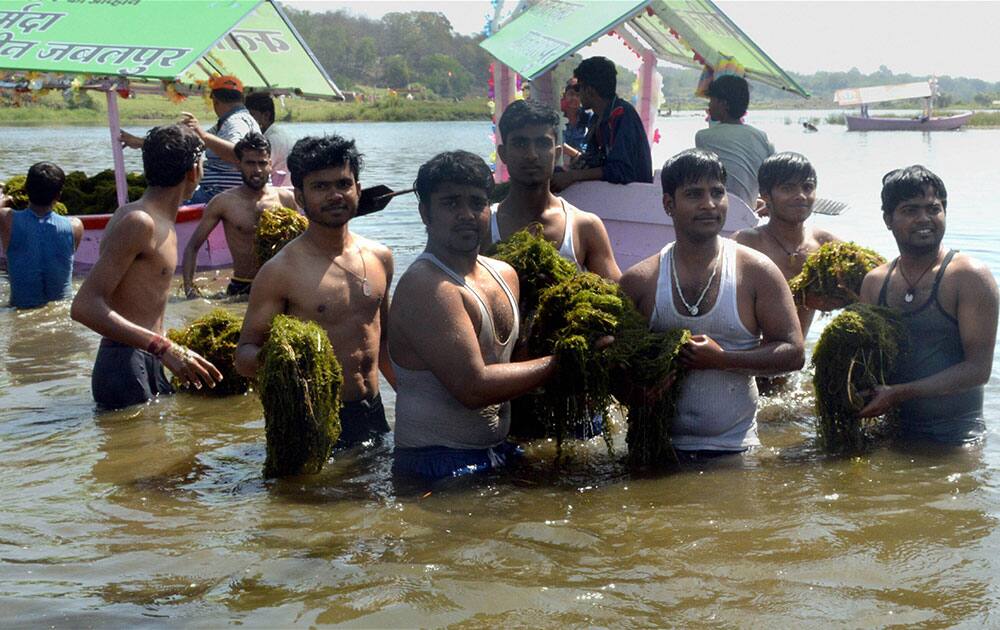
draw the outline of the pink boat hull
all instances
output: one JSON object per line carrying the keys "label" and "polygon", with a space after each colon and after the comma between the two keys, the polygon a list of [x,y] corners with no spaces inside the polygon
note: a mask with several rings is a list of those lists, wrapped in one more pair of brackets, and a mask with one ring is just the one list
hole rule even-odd
{"label": "pink boat hull", "polygon": [[957,130],[971,119],[973,113],[969,112],[947,117],[933,117],[924,119],[902,118],[862,117],[849,115],[845,116],[848,131],[946,131]]}

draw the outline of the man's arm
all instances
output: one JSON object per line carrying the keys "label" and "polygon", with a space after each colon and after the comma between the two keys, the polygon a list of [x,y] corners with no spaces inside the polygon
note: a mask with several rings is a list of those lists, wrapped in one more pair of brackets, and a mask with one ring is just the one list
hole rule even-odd
{"label": "man's arm", "polygon": [[403,331],[406,343],[420,360],[455,398],[468,408],[474,409],[504,402],[530,391],[550,378],[555,372],[555,358],[551,356],[522,362],[485,365],[478,343],[478,336],[466,310],[460,293],[454,285],[430,276],[426,276],[408,284],[404,283],[397,291],[396,303],[407,305],[408,323]]}
{"label": "man's arm", "polygon": [[70,217],[70,219],[72,226],[74,241],[74,251],[77,250],[82,240],[84,233],[84,226],[81,220],[75,217]]}
{"label": "man's arm", "polygon": [[259,270],[253,283],[241,333],[235,356],[235,367],[240,374],[253,379],[259,367],[259,353],[268,336],[273,318],[285,311],[286,301],[284,290],[285,283],[281,277],[280,268],[276,263],[276,259],[272,259]]}
{"label": "man's arm", "polygon": [[909,399],[942,396],[964,391],[988,382],[991,373],[998,320],[998,291],[996,283],[987,267],[969,260],[961,269],[956,269],[953,277],[959,288],[956,317],[964,353],[964,360],[937,373],[912,382],[874,388],[874,397],[859,413],[859,417],[873,417],[882,415]]}
{"label": "man's arm", "polygon": [[278,190],[278,194],[279,200],[283,207],[295,210],[300,210],[300,209],[295,199],[294,193],[287,188],[279,187]]}
{"label": "man's arm", "polygon": [[[107,338],[132,347],[157,353],[167,368],[177,376],[183,385],[190,385],[200,389],[202,384],[212,387],[223,377],[211,363],[188,349],[172,344],[155,332],[129,321],[111,308],[110,299],[127,271],[152,237],[154,228],[153,219],[144,213],[133,212],[123,218],[105,237],[105,248],[75,296],[71,308],[71,318]],[[158,352],[154,349],[158,343],[162,349]]]}
{"label": "man's arm", "polygon": [[388,344],[388,336],[390,297],[390,290],[394,272],[394,263],[391,251],[387,247],[383,252],[379,252],[385,272],[386,278],[385,292],[379,309],[380,323],[380,331],[379,354],[378,362],[380,371],[394,390],[396,389],[396,377],[389,357]]}
{"label": "man's arm", "polygon": [[587,270],[613,282],[618,282],[621,277],[622,273],[615,259],[614,255],[606,229],[602,221],[595,215],[581,211],[575,215],[582,219],[579,223],[579,233],[584,246],[584,254],[583,265]]}
{"label": "man's arm", "polygon": [[2,204],[10,197],[5,197],[0,192],[0,244],[6,253],[11,236],[11,230],[14,209]]}
{"label": "man's arm", "polygon": [[124,147],[135,149],[141,149],[144,144],[144,138],[132,134],[123,130],[121,130],[119,139]]}
{"label": "man's arm", "polygon": [[553,191],[558,192],[579,181],[601,180],[603,177],[603,169],[599,167],[579,169],[570,168],[564,171],[554,172],[549,186]]}
{"label": "man's arm", "polygon": [[196,133],[201,139],[209,150],[210,150],[221,159],[227,162],[235,164],[239,163],[234,151],[235,143],[205,131],[201,126],[197,118],[192,114],[188,112],[182,112],[182,118],[180,122]]}
{"label": "man's arm", "polygon": [[196,270],[198,251],[216,226],[222,220],[225,209],[224,193],[213,198],[204,208],[203,213],[198,225],[186,245],[183,254],[182,270],[184,291],[187,298],[197,297],[198,293],[193,284],[193,277]]}
{"label": "man's arm", "polygon": [[745,250],[737,253],[739,269],[739,257],[744,253],[748,257],[738,275],[742,281],[750,281],[754,297],[754,315],[760,329],[762,338],[760,346],[746,350],[724,350],[709,335],[695,335],[682,350],[680,356],[682,364],[691,369],[708,369],[733,370],[755,375],[774,375],[799,370],[804,365],[804,343],[795,307],[787,284],[777,266],[762,254]]}

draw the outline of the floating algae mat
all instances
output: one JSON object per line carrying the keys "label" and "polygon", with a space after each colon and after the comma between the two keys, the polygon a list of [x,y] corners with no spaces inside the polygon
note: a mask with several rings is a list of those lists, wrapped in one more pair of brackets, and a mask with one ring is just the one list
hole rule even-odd
{"label": "floating algae mat", "polygon": [[254,245],[257,262],[261,266],[276,254],[289,242],[305,231],[308,225],[308,219],[293,209],[282,207],[277,207],[262,212],[255,235]]}
{"label": "floating algae mat", "polygon": [[875,419],[859,419],[856,414],[866,404],[861,393],[877,385],[886,383],[906,347],[907,337],[899,312],[888,308],[859,303],[849,306],[826,326],[815,348],[812,361],[815,368],[814,382],[818,417],[817,432],[821,443],[828,452],[837,453],[856,452],[864,449],[877,434],[885,423]]}
{"label": "floating algae mat", "polygon": [[261,350],[258,374],[258,391],[264,411],[267,449],[263,475],[267,478],[320,472],[340,434],[340,392],[343,381],[342,371],[325,331],[314,322],[306,322],[284,315],[278,315],[273,320],[268,339]]}
{"label": "floating algae mat", "polygon": [[223,309],[215,309],[207,314],[195,320],[182,330],[170,329],[166,336],[173,342],[189,348],[211,362],[223,375],[223,380],[213,388],[191,389],[192,392],[214,395],[224,395],[243,394],[249,389],[250,381],[235,370],[235,353],[242,326],[243,319]]}
{"label": "floating algae mat", "polygon": [[858,301],[863,279],[868,272],[887,261],[874,251],[851,242],[836,242],[823,244],[817,251],[809,255],[804,264],[801,273],[789,280],[789,286],[797,303],[802,304],[806,297],[822,298],[839,302],[853,303]]}

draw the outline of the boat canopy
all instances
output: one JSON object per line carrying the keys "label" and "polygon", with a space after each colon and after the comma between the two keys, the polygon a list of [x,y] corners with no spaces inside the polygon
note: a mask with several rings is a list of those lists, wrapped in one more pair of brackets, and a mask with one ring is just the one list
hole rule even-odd
{"label": "boat canopy", "polygon": [[927,98],[933,96],[934,91],[930,81],[903,84],[842,89],[836,91],[834,97],[839,106],[856,106],[891,101],[918,98]]}
{"label": "boat canopy", "polygon": [[131,0],[112,2],[83,2],[68,0],[0,0],[0,70],[17,76],[36,73],[85,75],[115,79],[168,81],[190,85],[201,84],[213,74],[232,74],[238,76],[246,87],[342,100],[343,96],[274,0],[233,0],[201,2],[186,0]]}
{"label": "boat canopy", "polygon": [[658,59],[683,66],[701,69],[706,65],[714,69],[733,60],[743,67],[747,78],[808,98],[809,94],[772,60],[710,0],[594,0],[579,3],[560,0],[541,0],[505,24],[500,30],[479,44],[497,59],[528,80],[533,80],[600,36],[615,30],[627,40],[637,40],[654,53]]}

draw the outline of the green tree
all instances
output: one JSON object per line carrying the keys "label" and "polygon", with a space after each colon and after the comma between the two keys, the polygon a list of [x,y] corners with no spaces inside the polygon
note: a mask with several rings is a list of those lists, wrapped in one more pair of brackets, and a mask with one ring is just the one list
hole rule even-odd
{"label": "green tree", "polygon": [[383,61],[382,66],[382,80],[389,88],[404,88],[410,83],[411,77],[410,69],[406,58],[401,55],[393,55]]}

